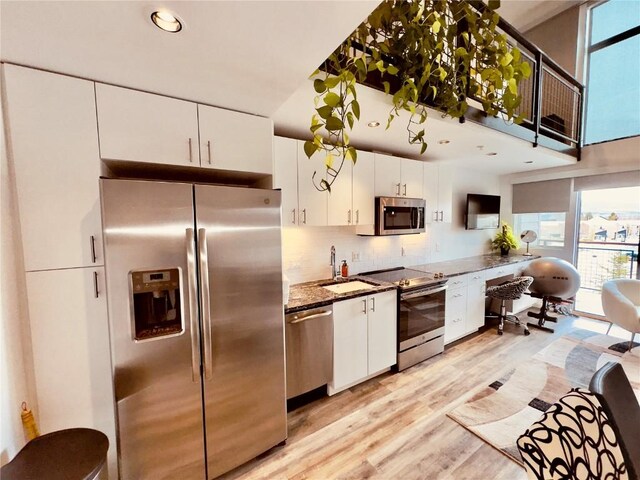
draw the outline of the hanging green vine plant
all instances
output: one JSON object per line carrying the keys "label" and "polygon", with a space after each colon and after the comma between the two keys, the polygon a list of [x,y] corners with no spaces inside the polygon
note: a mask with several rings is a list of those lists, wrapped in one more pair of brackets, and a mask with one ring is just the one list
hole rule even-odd
{"label": "hanging green vine plant", "polygon": [[315,74],[316,108],[309,128],[314,137],[303,145],[308,158],[319,152],[325,153],[326,177],[317,182],[314,172],[313,182],[317,189],[331,191],[331,187],[346,161],[357,162],[357,151],[350,143],[349,132],[360,118],[360,106],[357,99],[357,84],[375,85],[393,98],[387,122],[387,128],[402,111],[409,112],[407,127],[408,142],[419,146],[421,155],[427,148],[424,125],[427,118],[427,106],[440,110],[443,116],[462,118],[469,107],[468,99],[473,98],[481,102],[484,110],[489,116],[503,112],[506,119],[518,123],[523,119],[516,115],[521,99],[518,93],[518,83],[531,75],[531,69],[518,49],[510,46],[505,35],[497,31],[499,1],[489,1],[488,7],[478,2],[438,0],[384,0],[369,16],[332,54]]}

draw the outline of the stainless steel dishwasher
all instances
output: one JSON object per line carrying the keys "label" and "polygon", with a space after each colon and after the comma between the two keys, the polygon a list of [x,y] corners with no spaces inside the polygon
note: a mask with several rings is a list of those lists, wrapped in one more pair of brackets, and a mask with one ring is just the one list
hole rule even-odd
{"label": "stainless steel dishwasher", "polygon": [[332,377],[333,314],[332,305],[293,313],[285,315],[287,400],[322,386],[330,382]]}

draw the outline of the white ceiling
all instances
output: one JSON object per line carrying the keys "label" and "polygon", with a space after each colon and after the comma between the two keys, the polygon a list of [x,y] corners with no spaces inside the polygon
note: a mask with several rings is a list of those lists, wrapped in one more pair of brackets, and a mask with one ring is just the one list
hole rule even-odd
{"label": "white ceiling", "polygon": [[[318,66],[374,9],[379,0],[212,1],[22,1],[0,0],[0,59],[6,61],[204,103],[274,118],[276,133],[308,138],[308,124],[312,114],[314,93],[308,77]],[[463,125],[454,120],[440,118],[438,112],[431,112],[427,125],[429,149],[423,157],[418,156],[419,148],[408,144],[402,119],[397,119],[389,131],[384,130],[389,107],[388,99],[378,92],[361,87],[359,99],[362,107],[362,121],[350,135],[356,147],[433,161],[450,161],[462,166],[500,174],[524,171],[574,163],[574,159],[543,148],[533,148],[531,144],[468,122]],[[522,18],[558,10],[573,0],[551,1],[503,0],[500,12],[516,26]],[[184,30],[176,35],[162,32],[149,22],[150,13],[160,8],[171,10],[185,22]],[[366,128],[366,122],[375,118],[384,124],[376,129]],[[452,142],[440,146],[436,141],[445,138]],[[487,157],[489,151],[498,152],[497,156]]]}
{"label": "white ceiling", "polygon": [[500,15],[504,19],[520,31],[524,32],[572,7],[583,3],[587,0],[501,0],[501,5],[497,11]]}

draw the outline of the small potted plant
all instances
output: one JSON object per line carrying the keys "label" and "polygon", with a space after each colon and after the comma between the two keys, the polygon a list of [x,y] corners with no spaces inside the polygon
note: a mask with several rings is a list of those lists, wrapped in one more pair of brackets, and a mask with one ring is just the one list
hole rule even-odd
{"label": "small potted plant", "polygon": [[500,230],[492,241],[492,249],[496,250],[500,248],[501,255],[504,256],[508,255],[510,249],[513,248],[515,249],[519,247],[519,243],[516,237],[515,237],[511,228],[507,223],[503,222]]}

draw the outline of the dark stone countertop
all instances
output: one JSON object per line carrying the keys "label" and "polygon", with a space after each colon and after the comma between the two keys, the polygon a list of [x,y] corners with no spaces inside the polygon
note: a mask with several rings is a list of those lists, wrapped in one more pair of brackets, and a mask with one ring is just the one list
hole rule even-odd
{"label": "dark stone countertop", "polygon": [[388,283],[380,282],[364,277],[356,275],[337,281],[341,283],[349,281],[358,280],[375,286],[371,289],[361,290],[346,293],[336,294],[321,287],[336,283],[333,280],[327,279],[291,285],[290,290],[288,303],[285,307],[285,314],[294,313],[303,310],[329,305],[337,301],[398,289],[395,285]]}
{"label": "dark stone countertop", "polygon": [[448,261],[412,266],[410,268],[430,273],[442,272],[447,277],[451,277],[493,268],[503,266],[510,265],[539,258],[539,255],[523,256],[525,255],[511,255],[505,256],[489,254],[479,256],[467,257]]}

